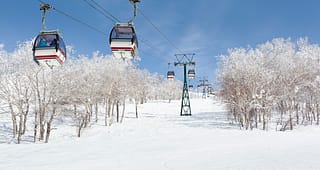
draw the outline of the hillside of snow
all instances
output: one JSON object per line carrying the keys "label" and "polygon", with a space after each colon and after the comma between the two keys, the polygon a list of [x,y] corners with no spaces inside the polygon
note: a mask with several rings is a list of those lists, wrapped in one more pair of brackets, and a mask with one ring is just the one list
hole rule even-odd
{"label": "hillside of snow", "polygon": [[[320,169],[320,144],[320,128],[316,126],[300,127],[292,131],[281,132],[272,130],[267,131],[257,130],[247,131],[239,130],[239,126],[231,124],[227,119],[224,105],[212,99],[191,99],[192,117],[179,117],[180,101],[152,101],[138,106],[139,112],[139,119],[135,118],[134,105],[129,105],[126,110],[126,116],[122,124],[116,124],[110,127],[105,127],[102,120],[84,131],[81,138],[76,137],[75,127],[63,125],[59,119],[55,120],[50,143],[32,143],[25,138],[22,144],[8,143],[1,140],[0,169],[4,170],[19,169],[29,170],[62,169],[68,170],[73,169],[112,169],[116,170],[167,169],[188,169],[192,170],[199,169],[246,169],[277,169],[281,170],[306,169]],[[5,125],[0,125],[2,131]]]}

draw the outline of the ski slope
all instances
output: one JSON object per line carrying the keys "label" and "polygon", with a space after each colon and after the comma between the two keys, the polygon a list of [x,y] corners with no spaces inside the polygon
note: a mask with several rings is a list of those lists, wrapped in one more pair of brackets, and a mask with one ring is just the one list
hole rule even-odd
{"label": "ski slope", "polygon": [[1,142],[0,147],[0,170],[16,169],[31,170],[62,169],[69,170],[73,169],[82,170],[94,169],[133,170],[153,169],[166,170],[175,170],[179,169],[188,170],[202,169],[207,170],[226,170],[271,169],[288,170],[299,169],[303,170],[310,169],[320,169],[320,128],[316,126],[300,127],[294,131],[278,132],[273,130],[265,131],[260,130],[246,131],[240,130],[237,126],[230,124],[226,118],[224,105],[212,99],[191,99],[192,117],[179,117],[180,101],[154,101],[139,106],[140,117],[136,120],[133,105],[128,106],[125,121],[121,124],[115,124],[110,127],[105,127],[102,120],[84,131],[81,138],[75,137],[76,132],[75,127],[64,125],[58,125],[61,120],[54,122],[55,129],[48,144],[40,143],[34,144],[27,140],[20,144]]}

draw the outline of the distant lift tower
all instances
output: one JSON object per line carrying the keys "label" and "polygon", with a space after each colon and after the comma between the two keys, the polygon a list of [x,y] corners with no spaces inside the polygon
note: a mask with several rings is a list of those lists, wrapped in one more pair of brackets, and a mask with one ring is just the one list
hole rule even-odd
{"label": "distant lift tower", "polygon": [[191,116],[191,109],[189,95],[188,91],[187,76],[187,70],[186,72],[187,65],[190,66],[195,66],[195,62],[193,61],[194,53],[190,53],[192,54],[175,54],[175,56],[177,61],[175,63],[174,61],[174,66],[183,66],[184,70],[184,82],[183,87],[182,98],[181,107],[180,116]]}
{"label": "distant lift tower", "polygon": [[202,98],[206,98],[207,94],[206,95],[206,90],[208,87],[209,86],[208,81],[206,78],[201,79],[200,80],[199,79],[200,83],[199,87],[202,88],[202,94],[203,92]]}

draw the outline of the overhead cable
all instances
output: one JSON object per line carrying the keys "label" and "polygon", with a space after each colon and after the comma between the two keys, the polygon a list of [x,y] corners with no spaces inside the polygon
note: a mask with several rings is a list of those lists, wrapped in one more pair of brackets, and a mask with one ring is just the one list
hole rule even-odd
{"label": "overhead cable", "polygon": [[166,40],[176,49],[181,53],[183,53],[181,49],[180,49],[171,41],[170,40],[155,24],[138,8],[137,7],[138,12],[144,17],[149,24],[153,26],[153,28],[161,34],[165,40]]}
{"label": "overhead cable", "polygon": [[113,22],[113,23],[120,22],[120,20],[118,19],[108,11],[95,1],[94,0],[90,0],[92,3],[89,2],[89,0],[84,0],[88,5],[100,13],[105,17]]}
{"label": "overhead cable", "polygon": [[[87,23],[82,21],[82,20],[76,18],[67,13],[52,6],[51,7],[52,9],[65,16],[85,26],[95,31],[104,35],[107,35],[107,33],[98,29]],[[46,3],[45,2],[41,0],[36,0],[43,4],[48,4]]]}

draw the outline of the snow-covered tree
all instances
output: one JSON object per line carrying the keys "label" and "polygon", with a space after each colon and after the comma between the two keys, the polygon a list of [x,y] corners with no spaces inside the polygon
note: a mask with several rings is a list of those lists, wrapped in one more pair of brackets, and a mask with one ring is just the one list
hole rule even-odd
{"label": "snow-covered tree", "polygon": [[[1,73],[0,92],[0,100],[6,107],[5,111],[12,117],[12,136],[21,142],[21,138],[28,128],[27,122],[33,123],[33,132],[34,142],[39,141],[49,142],[51,131],[54,127],[53,123],[56,116],[67,117],[72,117],[77,128],[77,136],[80,136],[84,129],[99,121],[99,107],[105,106],[104,112],[101,110],[105,117],[105,125],[109,126],[114,123],[122,123],[125,117],[125,108],[127,102],[134,101],[135,105],[141,104],[149,100],[157,99],[166,100],[175,99],[180,95],[181,83],[178,81],[167,81],[157,74],[152,74],[145,70],[139,70],[129,61],[120,60],[110,56],[95,52],[90,56],[81,55],[77,57],[74,56],[74,49],[68,46],[68,61],[62,66],[51,69],[36,65],[32,60],[32,41],[20,42],[17,48],[12,52],[5,51],[4,46],[0,44],[0,57],[6,71]],[[11,72],[7,69],[9,65],[13,65]],[[136,110],[136,115],[138,118],[138,110]]]}
{"label": "snow-covered tree", "polygon": [[[230,114],[236,122],[239,122],[240,126],[246,128],[258,128],[258,124],[262,122],[262,129],[267,129],[268,121],[274,113],[278,119],[278,125],[280,125],[280,130],[284,130],[288,128],[293,129],[295,119],[296,124],[316,121],[319,113],[316,109],[318,105],[318,100],[319,96],[316,95],[320,85],[316,83],[319,76],[319,62],[320,48],[318,45],[310,44],[306,38],[300,38],[297,42],[293,42],[289,39],[277,38],[253,48],[240,48],[230,49],[228,55],[220,56],[220,67],[217,72],[222,89],[220,94],[229,104]],[[299,119],[302,114],[302,120]]]}

